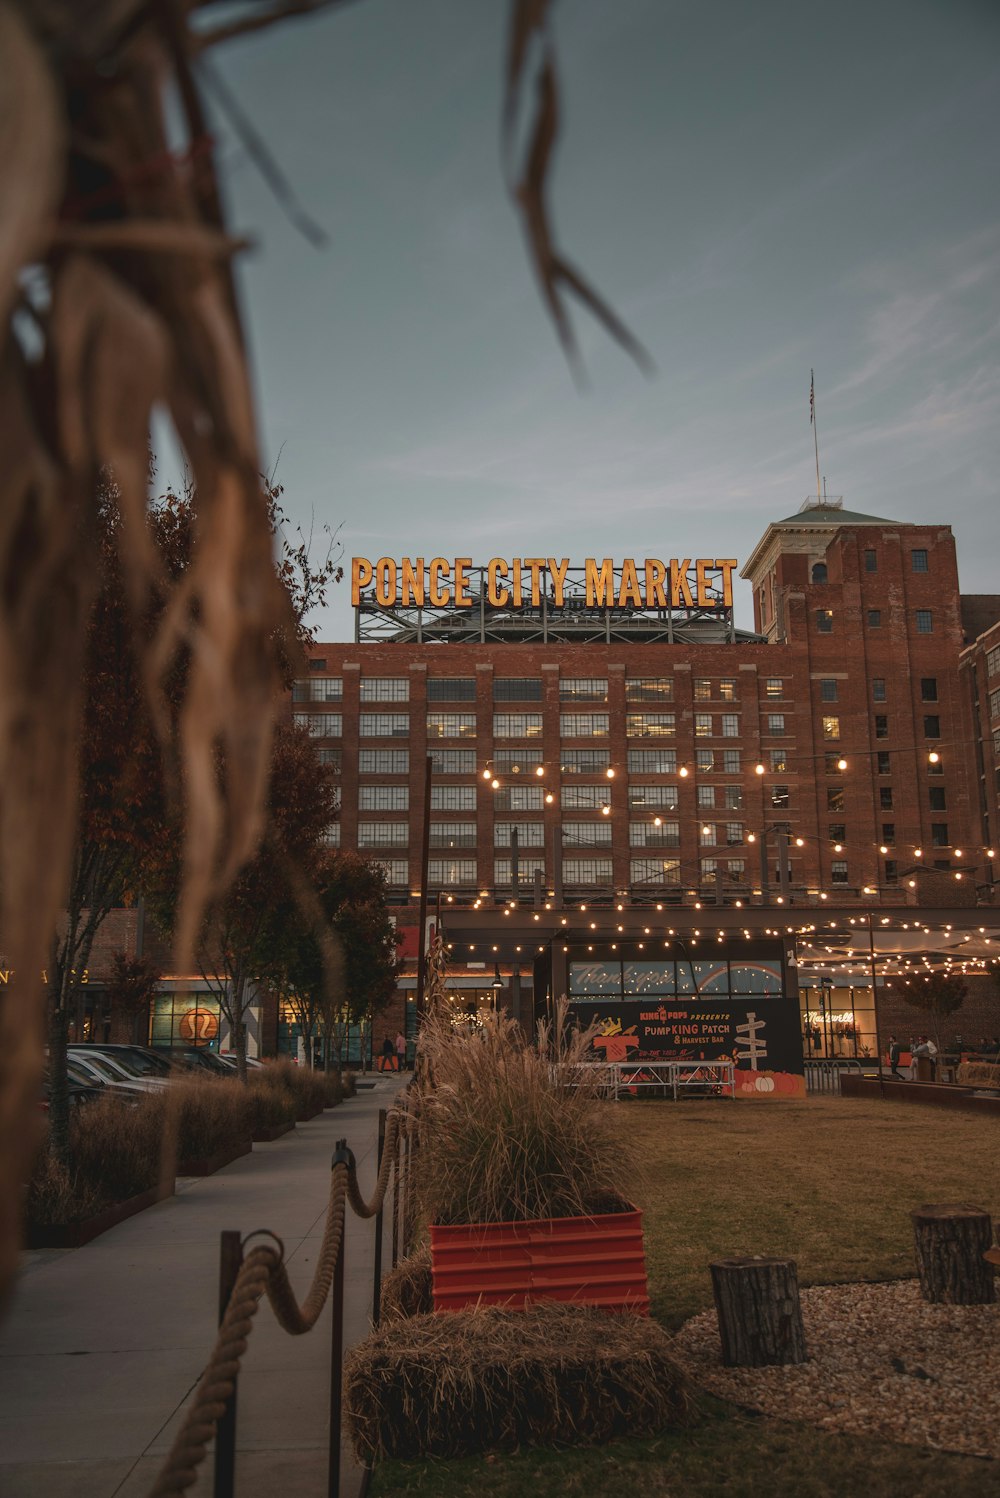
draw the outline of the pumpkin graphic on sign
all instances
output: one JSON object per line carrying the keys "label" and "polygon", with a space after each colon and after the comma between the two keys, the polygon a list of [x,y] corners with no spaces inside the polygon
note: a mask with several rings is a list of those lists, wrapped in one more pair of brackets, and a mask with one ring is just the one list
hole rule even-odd
{"label": "pumpkin graphic on sign", "polygon": [[219,1029],[219,1019],[211,1010],[196,1007],[187,1011],[180,1017],[178,1028],[181,1039],[186,1043],[207,1044],[217,1037]]}

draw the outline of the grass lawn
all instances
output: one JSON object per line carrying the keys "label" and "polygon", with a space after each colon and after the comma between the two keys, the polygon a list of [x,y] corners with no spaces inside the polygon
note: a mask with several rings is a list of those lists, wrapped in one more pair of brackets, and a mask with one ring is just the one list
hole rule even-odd
{"label": "grass lawn", "polygon": [[[1000,1216],[1000,1120],[911,1105],[823,1097],[801,1101],[626,1102],[619,1105],[622,1133],[638,1147],[642,1164],[634,1195],[645,1212],[645,1238],[653,1313],[671,1330],[713,1302],[707,1264],[714,1257],[748,1254],[787,1254],[797,1259],[800,1285],[909,1277],[914,1273],[909,1210],[925,1201],[970,1200]],[[417,1493],[484,1498],[569,1494],[621,1498],[621,1494],[759,1495],[775,1498],[850,1498],[863,1492],[867,1498],[985,1498],[1000,1494],[1000,1464],[878,1441],[830,1435],[808,1427],[747,1415],[706,1397],[701,1420],[690,1431],[592,1449],[542,1450],[449,1462],[385,1463],[377,1469],[370,1489],[375,1498]]]}

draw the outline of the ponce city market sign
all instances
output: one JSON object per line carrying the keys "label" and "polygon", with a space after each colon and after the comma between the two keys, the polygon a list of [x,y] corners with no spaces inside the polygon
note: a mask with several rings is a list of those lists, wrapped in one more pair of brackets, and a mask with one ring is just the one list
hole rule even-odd
{"label": "ponce city market sign", "polygon": [[[471,608],[480,598],[472,594],[474,585],[484,589],[486,603],[493,608],[541,607],[543,596],[557,609],[565,606],[571,561],[565,558],[492,558],[483,568],[475,568],[471,558],[377,558],[355,557],[351,566],[351,605],[373,602],[381,607],[446,607]],[[732,579],[739,563],[733,559],[646,559],[642,561],[587,558],[584,563],[581,589],[573,578],[572,596],[583,600],[587,608],[623,608],[732,607]],[[482,581],[473,584],[477,572]]]}

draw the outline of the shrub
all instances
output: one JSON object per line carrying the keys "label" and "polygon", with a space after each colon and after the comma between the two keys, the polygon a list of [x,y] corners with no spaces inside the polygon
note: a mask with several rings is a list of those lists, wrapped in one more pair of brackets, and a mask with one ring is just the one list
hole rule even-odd
{"label": "shrub", "polygon": [[27,1193],[26,1218],[39,1226],[63,1225],[88,1219],[112,1204],[128,1200],[154,1187],[161,1178],[161,1147],[165,1131],[166,1103],[162,1094],[147,1094],[134,1106],[108,1094],[73,1111],[70,1122],[71,1169],[67,1170],[53,1159],[45,1144],[37,1157]]}
{"label": "shrub", "polygon": [[170,1109],[176,1120],[176,1145],[178,1161],[192,1162],[205,1160],[223,1151],[237,1148],[251,1138],[251,1108],[247,1088],[224,1079],[179,1079],[171,1085],[169,1096]]}
{"label": "shrub", "polygon": [[416,1192],[428,1220],[440,1224],[495,1222],[593,1214],[621,1209],[625,1189],[635,1174],[633,1156],[622,1142],[613,1104],[599,1100],[595,1071],[580,1059],[590,1043],[590,1033],[566,1035],[562,1008],[553,1031],[541,1026],[537,1044],[528,1043],[516,1021],[488,1016],[474,1028],[453,1025],[448,1015],[427,1017],[421,1032],[421,1059],[430,1082],[410,1099],[419,1121],[419,1148],[414,1158]]}
{"label": "shrub", "polygon": [[261,1074],[270,1084],[283,1086],[295,1100],[297,1117],[315,1112],[327,1106],[324,1074],[284,1059],[268,1061]]}
{"label": "shrub", "polygon": [[288,1123],[294,1123],[298,1114],[297,1099],[282,1077],[270,1075],[270,1068],[255,1069],[248,1074],[246,1092],[252,1132],[278,1128]]}

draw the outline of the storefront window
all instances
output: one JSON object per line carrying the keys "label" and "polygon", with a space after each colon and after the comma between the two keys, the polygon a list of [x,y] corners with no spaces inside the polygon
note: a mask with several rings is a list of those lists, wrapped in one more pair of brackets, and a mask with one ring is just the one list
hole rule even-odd
{"label": "storefront window", "polygon": [[154,998],[150,1028],[150,1044],[157,1046],[198,1046],[217,1051],[219,1047],[220,1025],[220,1008],[218,998],[209,991],[188,992],[182,993],[160,993]]}

